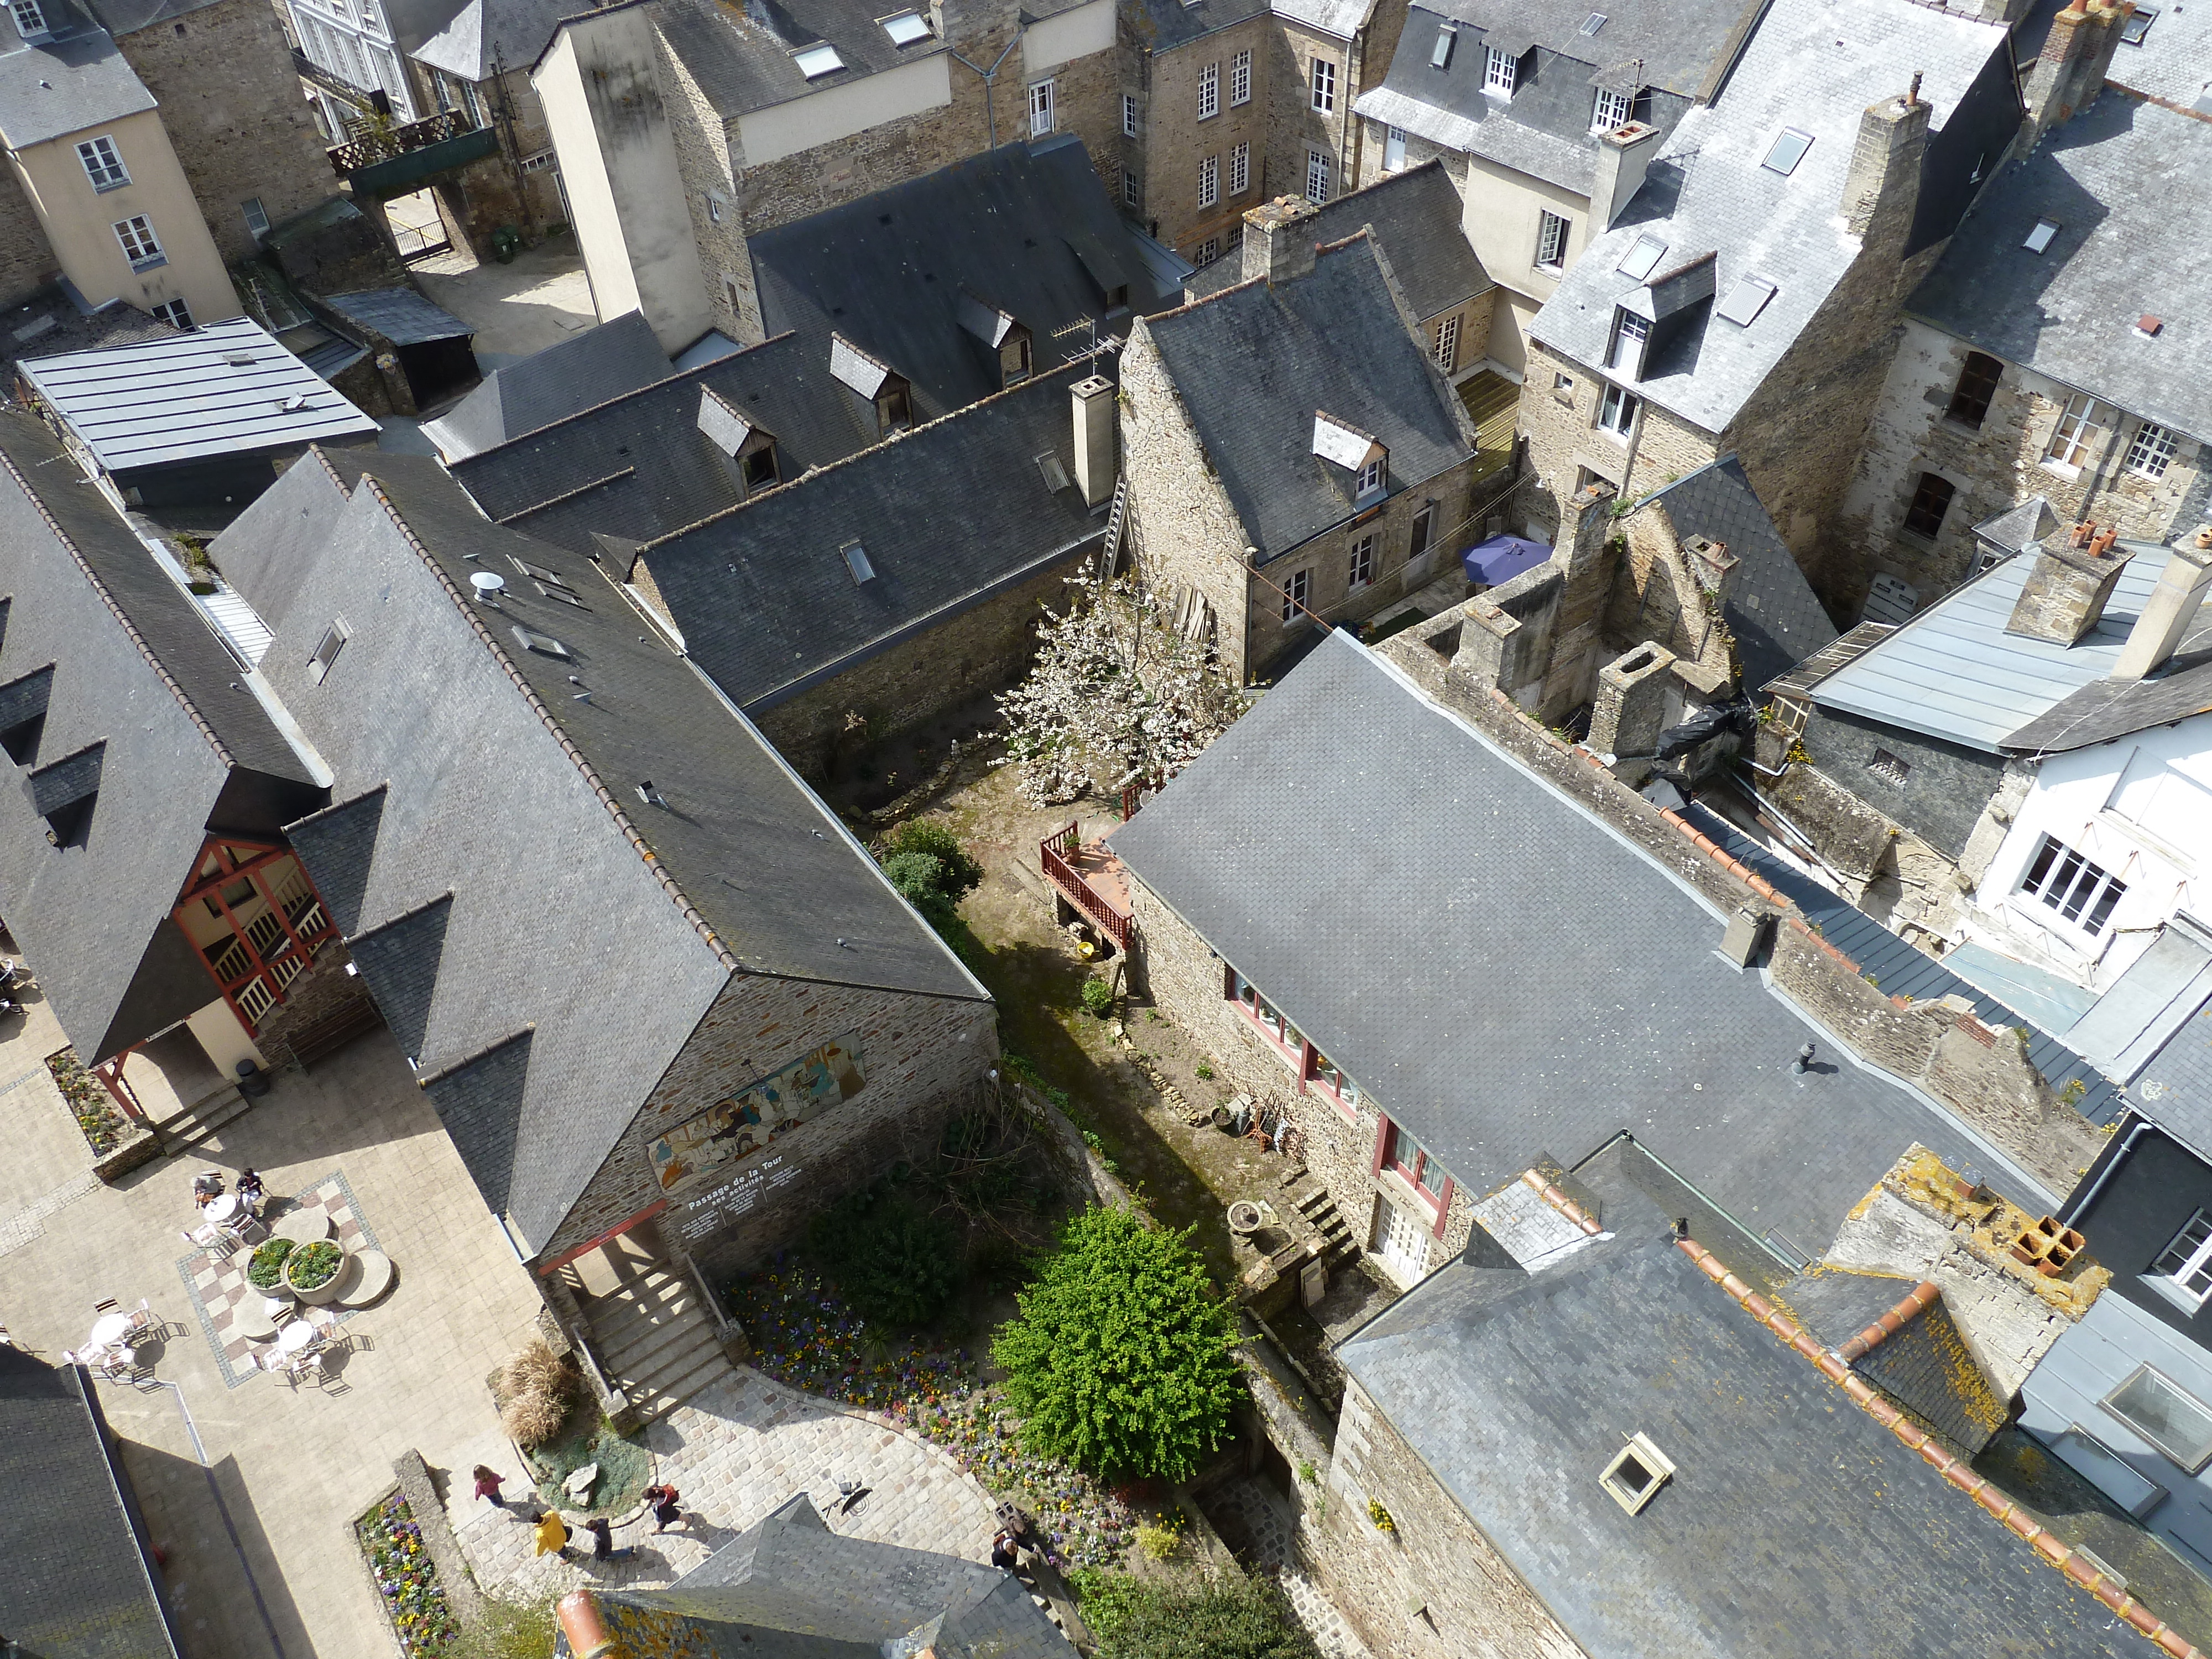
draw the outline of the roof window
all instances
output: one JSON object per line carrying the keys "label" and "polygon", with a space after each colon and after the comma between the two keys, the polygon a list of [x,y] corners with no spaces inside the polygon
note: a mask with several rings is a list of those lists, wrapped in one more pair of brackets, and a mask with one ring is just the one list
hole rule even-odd
{"label": "roof window", "polygon": [[801,49],[793,54],[793,60],[806,79],[811,81],[842,70],[846,66],[835,46],[826,42],[820,42]]}
{"label": "roof window", "polygon": [[903,47],[931,38],[932,31],[928,21],[917,12],[909,10],[879,20],[882,26],[896,46]]}
{"label": "roof window", "polygon": [[844,544],[841,550],[855,585],[865,584],[875,579],[876,573],[861,544],[856,541]]}
{"label": "roof window", "polygon": [[1628,1514],[1636,1515],[1651,1501],[1663,1484],[1676,1472],[1674,1464],[1640,1431],[1630,1437],[1629,1442],[1607,1464],[1598,1478],[1601,1485]]}
{"label": "roof window", "polygon": [[2160,12],[2158,9],[2138,6],[2122,26],[2121,40],[2126,44],[2140,46]]}
{"label": "roof window", "polygon": [[1457,31],[1456,25],[1446,24],[1439,27],[1429,61],[1432,69],[1442,70],[1449,68],[1455,50]]}
{"label": "roof window", "polygon": [[2060,222],[2039,218],[2021,245],[2028,251],[2039,255],[2045,252],[2051,244],[2061,228]]}
{"label": "roof window", "polygon": [[1649,234],[1639,236],[1617,267],[1618,271],[1640,283],[1648,278],[1667,251],[1668,243]]}
{"label": "roof window", "polygon": [[312,682],[318,684],[323,683],[349,635],[349,630],[342,619],[335,619],[325,630],[308,661],[307,672]]}
{"label": "roof window", "polygon": [[1590,37],[1596,35],[1607,21],[1607,14],[1592,13],[1589,15],[1581,27],[1579,32],[1583,36]]}
{"label": "roof window", "polygon": [[1763,167],[1785,176],[1791,174],[1814,142],[1813,136],[1794,128],[1784,128],[1775,138],[1761,164]]}
{"label": "roof window", "polygon": [[2124,1423],[2176,1464],[2194,1474],[2212,1460],[2212,1408],[2148,1365],[2141,1365],[2100,1402],[2102,1408]]}
{"label": "roof window", "polygon": [[511,561],[519,571],[539,583],[567,586],[565,580],[553,570],[526,560],[520,556],[509,555]]}
{"label": "roof window", "polygon": [[513,635],[524,649],[562,660],[571,659],[572,653],[563,643],[556,638],[518,624],[512,628]]}
{"label": "roof window", "polygon": [[1718,316],[1740,326],[1749,326],[1777,291],[1775,285],[1757,277],[1745,276],[1739,280],[1717,308]]}
{"label": "roof window", "polygon": [[558,582],[538,581],[533,584],[543,597],[580,609],[589,610],[578,594]]}
{"label": "roof window", "polygon": [[1056,453],[1048,450],[1034,458],[1048,490],[1055,492],[1068,487],[1069,480],[1064,467]]}

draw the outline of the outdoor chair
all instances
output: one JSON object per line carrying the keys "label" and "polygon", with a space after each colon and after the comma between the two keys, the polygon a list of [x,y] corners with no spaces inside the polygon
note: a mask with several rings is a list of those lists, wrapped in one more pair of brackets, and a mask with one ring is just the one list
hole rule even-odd
{"label": "outdoor chair", "polygon": [[94,1304],[95,1316],[102,1316],[120,1311],[119,1304],[112,1297],[100,1300]]}
{"label": "outdoor chair", "polygon": [[250,1213],[242,1211],[229,1222],[216,1224],[237,1243],[246,1245],[258,1244],[269,1237],[267,1226]]}
{"label": "outdoor chair", "polygon": [[149,1299],[143,1298],[137,1307],[131,1314],[131,1330],[134,1334],[149,1334],[158,1333],[160,1323],[152,1314]]}
{"label": "outdoor chair", "polygon": [[210,1251],[227,1259],[239,1248],[239,1242],[218,1225],[210,1223],[191,1231],[180,1231],[180,1237],[188,1243]]}

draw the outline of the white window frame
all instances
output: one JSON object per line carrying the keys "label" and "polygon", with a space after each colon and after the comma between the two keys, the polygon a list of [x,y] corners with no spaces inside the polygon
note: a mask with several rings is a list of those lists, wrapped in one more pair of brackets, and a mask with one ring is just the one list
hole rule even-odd
{"label": "white window frame", "polygon": [[250,197],[240,201],[240,205],[242,218],[251,234],[258,241],[267,234],[270,227],[264,204],[259,197]]}
{"label": "white window frame", "polygon": [[1208,155],[1201,159],[1199,170],[1198,204],[1201,209],[1215,207],[1219,198],[1219,163],[1218,155]]}
{"label": "white window frame", "polygon": [[1139,205],[1139,179],[1136,168],[1125,167],[1121,170],[1122,196],[1125,206],[1133,209]]}
{"label": "white window frame", "polygon": [[2076,472],[2090,458],[2098,436],[2104,431],[2103,417],[2106,407],[2088,394],[2076,392],[2069,397],[2054,426],[2044,455],[2045,465]]}
{"label": "white window frame", "polygon": [[2161,479],[2178,453],[2178,440],[2171,429],[2154,422],[2144,422],[2139,425],[2124,461],[2124,470],[2135,476],[2151,480]]}
{"label": "white window frame", "polygon": [[1138,102],[1136,95],[1124,93],[1121,97],[1122,126],[1123,136],[1133,138],[1138,137]]}
{"label": "white window frame", "polygon": [[1616,131],[1632,118],[1635,94],[1600,88],[1595,94],[1591,130],[1594,133],[1608,134]]}
{"label": "white window frame", "polygon": [[1539,232],[1534,264],[1537,270],[1553,273],[1564,271],[1565,258],[1571,230],[1571,219],[1540,209]]}
{"label": "white window frame", "polygon": [[2156,1291],[2191,1312],[2201,1310],[2212,1295],[2212,1214],[2198,1207],[2154,1263],[2145,1277]]}
{"label": "white window frame", "polygon": [[1370,533],[1355,539],[1351,545],[1347,565],[1347,586],[1349,591],[1357,592],[1372,585],[1374,579],[1375,556],[1377,538],[1374,533]]}
{"label": "white window frame", "polygon": [[1201,70],[1199,79],[1197,94],[1197,118],[1200,122],[1212,118],[1219,112],[1219,64],[1218,61],[1206,64]]}
{"label": "white window frame", "polygon": [[1308,568],[1290,573],[1284,580],[1281,616],[1283,625],[1290,626],[1298,622],[1309,603],[1310,596],[1311,570]]}
{"label": "white window frame", "polygon": [[1595,422],[1597,428],[1625,441],[1632,435],[1640,405],[1640,399],[1619,386],[1607,382],[1598,403]]}
{"label": "white window frame", "polygon": [[181,298],[151,307],[149,314],[182,331],[188,331],[196,327],[186,301]]}
{"label": "white window frame", "polygon": [[1373,1251],[1392,1279],[1408,1287],[1425,1276],[1432,1230],[1416,1216],[1378,1194]]}
{"label": "white window frame", "polygon": [[1239,142],[1231,151],[1228,192],[1232,198],[1244,193],[1249,184],[1249,142]]}
{"label": "white window frame", "polygon": [[1330,185],[1331,159],[1328,151],[1309,149],[1305,198],[1317,205],[1328,202]]}
{"label": "white window frame", "polygon": [[78,158],[96,194],[129,185],[132,181],[125,164],[122,162],[112,135],[102,134],[76,143]]}
{"label": "white window frame", "polygon": [[1029,85],[1030,136],[1034,138],[1048,136],[1055,130],[1054,80],[1048,76]]}
{"label": "white window frame", "polygon": [[10,8],[18,33],[26,42],[46,38],[52,31],[43,7],[37,0],[11,0]]}
{"label": "white window frame", "polygon": [[125,220],[113,222],[112,228],[134,271],[155,269],[167,263],[167,257],[147,215],[136,215]]}
{"label": "white window frame", "polygon": [[1317,55],[1311,62],[1310,82],[1310,107],[1314,112],[1327,114],[1334,113],[1336,107],[1337,89],[1336,86],[1337,67],[1334,60]]}
{"label": "white window frame", "polygon": [[1609,368],[1620,368],[1632,358],[1631,378],[1640,379],[1644,352],[1650,338],[1651,321],[1620,306],[1616,307],[1604,366]]}
{"label": "white window frame", "polygon": [[1517,80],[1518,58],[1498,47],[1486,46],[1483,90],[1486,95],[1510,99],[1515,91]]}
{"label": "white window frame", "polygon": [[1401,170],[1406,167],[1406,131],[1399,126],[1387,126],[1385,135],[1382,163],[1384,172],[1389,173]]}
{"label": "white window frame", "polygon": [[2015,894],[2027,913],[2045,927],[2072,932],[2092,940],[2102,938],[2128,890],[2128,884],[2117,873],[2046,831],[2023,869]]}
{"label": "white window frame", "polygon": [[1220,256],[1219,238],[1212,237],[1200,243],[1194,251],[1192,261],[1194,266],[1202,269],[1218,260]]}
{"label": "white window frame", "polygon": [[1236,52],[1231,61],[1231,104],[1233,108],[1250,102],[1252,53],[1249,49]]}
{"label": "white window frame", "polygon": [[1456,371],[1460,332],[1461,315],[1455,312],[1440,320],[1437,325],[1433,356],[1438,368],[1448,375]]}
{"label": "white window frame", "polygon": [[1387,466],[1387,455],[1378,457],[1361,467],[1355,476],[1355,497],[1362,497],[1383,489]]}

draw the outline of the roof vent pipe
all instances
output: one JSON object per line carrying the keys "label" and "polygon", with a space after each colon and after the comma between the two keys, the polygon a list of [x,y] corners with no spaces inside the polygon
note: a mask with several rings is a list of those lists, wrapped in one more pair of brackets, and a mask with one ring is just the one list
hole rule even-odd
{"label": "roof vent pipe", "polygon": [[2195,621],[2205,592],[2212,584],[2212,526],[2172,545],[2166,566],[2132,627],[2111,677],[2118,680],[2139,681],[2166,665]]}
{"label": "roof vent pipe", "polygon": [[504,592],[506,585],[502,577],[492,572],[478,571],[471,574],[470,580],[476,598],[481,602],[493,601]]}

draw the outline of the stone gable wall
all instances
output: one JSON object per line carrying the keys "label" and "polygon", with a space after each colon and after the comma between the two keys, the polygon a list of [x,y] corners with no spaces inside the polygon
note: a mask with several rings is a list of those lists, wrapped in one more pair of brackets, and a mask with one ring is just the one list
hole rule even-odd
{"label": "stone gable wall", "polygon": [[[1218,256],[1233,258],[1243,240],[1242,213],[1266,198],[1269,148],[1273,26],[1265,13],[1152,57],[1143,118],[1145,174],[1139,210],[1160,239],[1194,262],[1200,245],[1210,239],[1217,242]],[[1252,53],[1252,96],[1242,106],[1231,106],[1231,65],[1238,52]],[[1218,66],[1218,113],[1201,122],[1197,117],[1200,80],[1208,64]],[[1218,161],[1219,197],[1211,209],[1199,205],[1200,162],[1210,155]],[[1247,189],[1230,194],[1231,151],[1239,142],[1249,144]]]}

